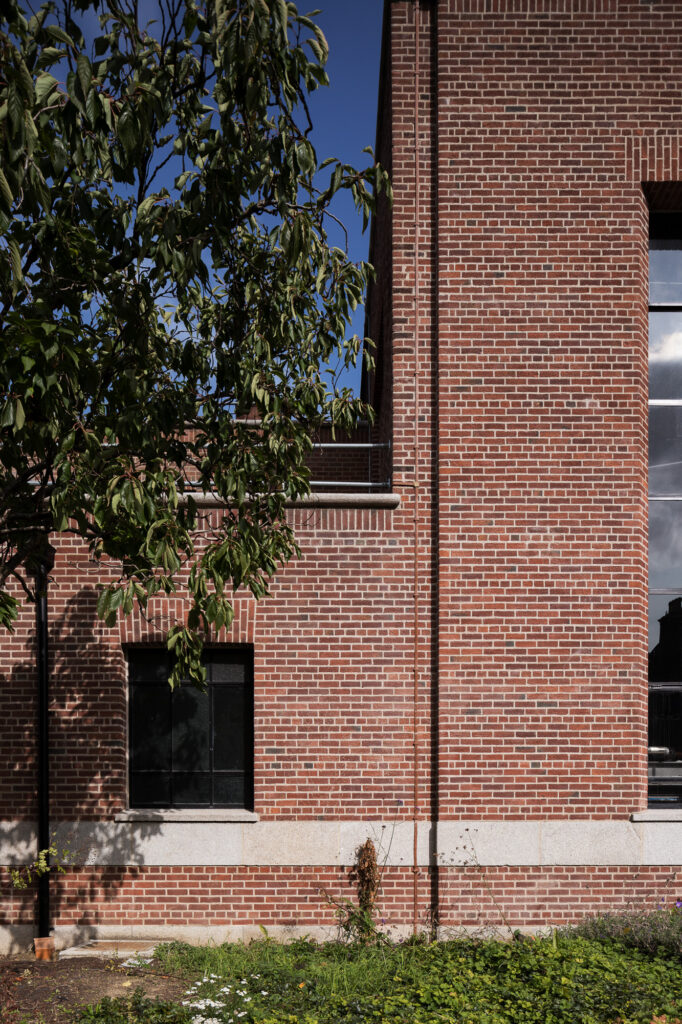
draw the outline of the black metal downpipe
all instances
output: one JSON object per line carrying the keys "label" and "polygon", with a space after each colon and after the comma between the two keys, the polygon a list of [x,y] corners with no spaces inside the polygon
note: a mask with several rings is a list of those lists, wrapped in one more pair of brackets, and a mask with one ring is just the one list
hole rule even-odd
{"label": "black metal downpipe", "polygon": [[[50,772],[49,757],[49,649],[48,626],[48,575],[54,564],[54,550],[49,544],[35,570],[36,628],[36,649],[38,692],[38,819],[37,854],[50,848],[50,816],[49,793]],[[42,938],[50,937],[50,895],[49,872],[41,875],[38,881],[38,936]]]}

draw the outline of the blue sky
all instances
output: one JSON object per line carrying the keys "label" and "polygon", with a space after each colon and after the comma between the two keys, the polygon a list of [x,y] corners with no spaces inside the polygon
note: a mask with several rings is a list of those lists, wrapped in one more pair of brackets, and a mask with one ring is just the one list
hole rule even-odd
{"label": "blue sky", "polygon": [[[314,19],[322,28],[330,48],[330,55],[327,67],[331,85],[312,94],[310,105],[314,128],[313,139],[320,161],[328,156],[334,156],[357,167],[365,166],[369,157],[361,151],[368,145],[375,146],[383,0],[328,0]],[[348,228],[350,256],[356,260],[368,257],[369,231],[362,235],[361,222],[350,199],[334,211]],[[362,336],[364,329],[364,310],[358,310],[353,325],[354,331]],[[359,390],[360,371],[359,367],[345,383]],[[297,5],[300,13],[308,13],[316,8],[298,0]]]}
{"label": "blue sky", "polygon": [[[318,89],[311,95],[309,104],[313,126],[313,140],[319,161],[331,156],[360,168],[366,166],[370,156],[361,151],[368,145],[374,147],[375,143],[383,6],[383,0],[328,0],[313,19],[320,25],[329,45],[330,53],[327,68],[330,80],[330,87]],[[356,213],[350,196],[340,196],[332,209],[348,230],[349,256],[355,260],[368,259],[369,229],[363,236],[361,219]],[[88,11],[77,19],[86,36],[99,30],[95,12]],[[360,366],[351,373],[345,374],[341,383],[359,392]],[[157,0],[142,0],[143,22],[156,17]],[[354,318],[352,330],[361,336],[364,332],[364,309],[360,307]],[[298,13],[311,14],[317,6],[304,0],[297,0]],[[333,244],[343,246],[346,240],[340,230],[335,235],[330,227],[330,236]]]}

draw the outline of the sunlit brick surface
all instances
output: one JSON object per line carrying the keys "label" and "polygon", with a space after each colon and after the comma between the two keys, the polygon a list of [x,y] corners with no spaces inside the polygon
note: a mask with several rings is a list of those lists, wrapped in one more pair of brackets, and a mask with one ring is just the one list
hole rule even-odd
{"label": "sunlit brick surface", "polygon": [[[393,444],[367,471],[375,482],[389,477],[400,508],[293,510],[303,556],[278,575],[269,598],[258,605],[241,595],[229,641],[253,644],[255,673],[255,810],[262,820],[412,820],[416,749],[419,819],[612,819],[625,822],[646,804],[646,542],[647,210],[641,182],[674,182],[682,176],[681,4],[598,0],[443,0],[437,3],[388,3],[378,150],[392,172],[395,195],[392,217],[384,204],[376,219],[372,255],[379,272],[369,300],[370,332],[378,342],[376,374],[368,384],[379,415],[371,437]],[[52,817],[109,821],[126,806],[126,687],[122,643],[158,640],[178,609],[159,601],[150,624],[136,617],[111,632],[95,622],[94,607],[99,574],[73,539],[61,541],[50,598],[52,652]],[[319,886],[347,887],[342,866],[87,868],[58,880],[57,923],[239,921],[306,925],[328,919],[315,893]],[[495,900],[515,926],[565,922],[598,910],[658,899],[676,885],[673,866],[528,866],[420,868],[415,913],[411,867],[386,869],[384,902],[394,923],[477,924],[500,915]],[[1,810],[6,819],[35,817],[33,620],[30,609],[3,648],[0,696]],[[316,456],[315,473],[329,481],[342,466]],[[6,918],[30,914],[30,900],[14,895]],[[356,455],[348,455],[345,470],[365,471]]]}

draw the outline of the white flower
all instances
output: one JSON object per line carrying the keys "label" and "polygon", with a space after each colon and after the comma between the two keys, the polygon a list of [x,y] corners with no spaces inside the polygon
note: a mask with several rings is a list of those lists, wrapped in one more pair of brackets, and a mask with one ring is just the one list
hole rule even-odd
{"label": "white flower", "polygon": [[267,991],[263,990],[261,990],[261,995],[266,996],[269,994]]}

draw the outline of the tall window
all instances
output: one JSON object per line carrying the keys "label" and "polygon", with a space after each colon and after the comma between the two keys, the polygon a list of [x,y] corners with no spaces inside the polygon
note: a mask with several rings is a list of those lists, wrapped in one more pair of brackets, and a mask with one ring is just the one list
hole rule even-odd
{"label": "tall window", "polygon": [[226,648],[206,649],[204,653],[207,681],[206,692],[201,692],[189,684],[171,690],[168,684],[170,657],[166,650],[157,648],[129,650],[129,776],[130,804],[131,808],[198,808],[207,807],[253,809],[253,656],[250,648]]}
{"label": "tall window", "polygon": [[682,213],[652,213],[650,221],[649,392],[649,790],[650,804],[682,804]]}

